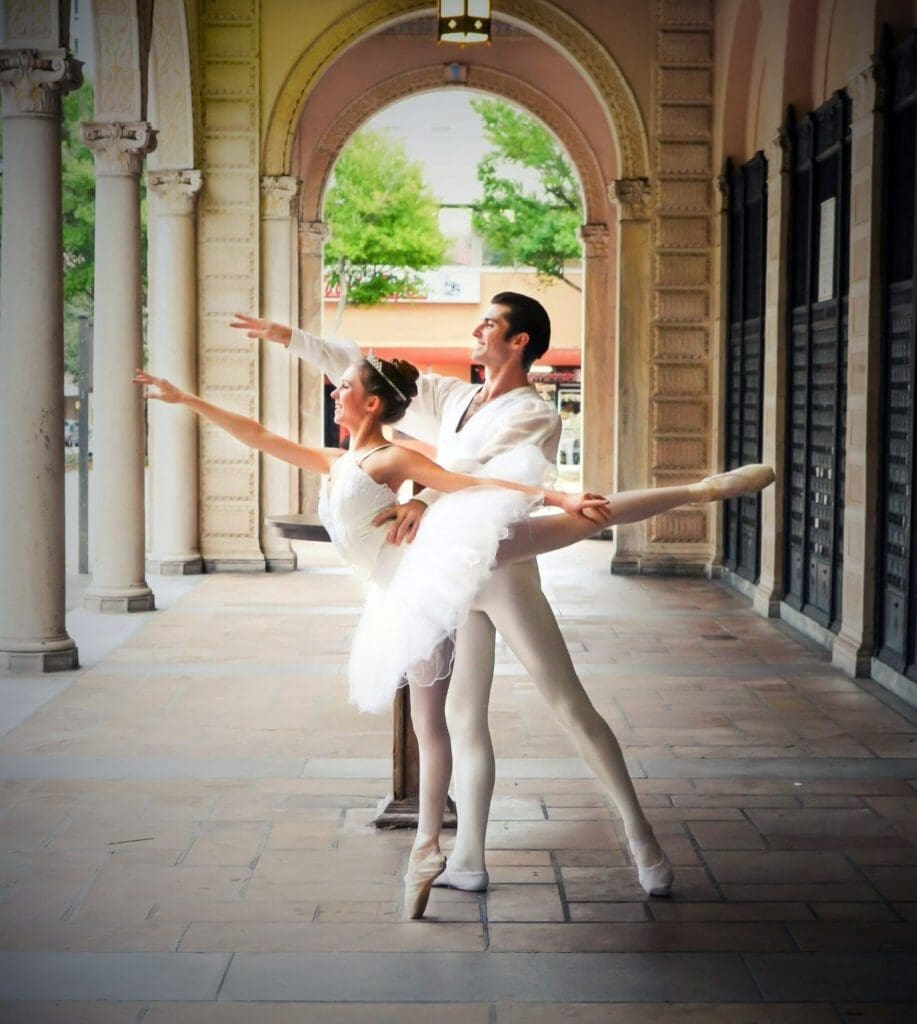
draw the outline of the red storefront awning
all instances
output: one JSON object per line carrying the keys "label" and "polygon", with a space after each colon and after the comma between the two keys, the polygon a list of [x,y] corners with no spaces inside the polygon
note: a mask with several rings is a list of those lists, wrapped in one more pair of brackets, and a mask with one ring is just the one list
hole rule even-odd
{"label": "red storefront awning", "polygon": [[[374,345],[373,352],[383,359],[401,358],[409,361],[422,370],[427,366],[442,365],[470,366],[471,347],[450,346],[446,347],[426,346],[415,347]],[[536,364],[535,369],[546,366],[579,367],[581,363],[581,353],[579,348],[551,348]]]}

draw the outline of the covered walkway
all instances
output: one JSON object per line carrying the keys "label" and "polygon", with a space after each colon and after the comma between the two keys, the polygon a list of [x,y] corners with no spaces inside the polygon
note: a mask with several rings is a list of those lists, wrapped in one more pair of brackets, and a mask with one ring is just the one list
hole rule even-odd
{"label": "covered walkway", "polygon": [[5,735],[0,740],[2,883],[0,910],[0,1020],[105,1024],[296,1022],[660,1022],[735,1024],[905,1020],[917,993],[917,755],[913,711],[870,682],[853,681],[831,667],[828,656],[778,622],[761,618],[733,590],[709,581],[610,576],[608,544],[589,542],[542,560],[547,587],[588,688],[626,747],[637,785],[678,872],[672,900],[646,900],[636,884],[614,815],[510,654],[501,652],[491,714],[500,771],[488,842],[492,887],[486,896],[436,890],[425,922],[400,922],[400,883],[411,835],[376,832],[369,823],[390,779],[390,722],[357,714],[343,700],[343,664],[359,601],[358,586],[327,546],[312,545],[298,574],[159,579],[156,612],[118,618],[77,610],[67,623],[89,668],[53,677],[2,680]]}

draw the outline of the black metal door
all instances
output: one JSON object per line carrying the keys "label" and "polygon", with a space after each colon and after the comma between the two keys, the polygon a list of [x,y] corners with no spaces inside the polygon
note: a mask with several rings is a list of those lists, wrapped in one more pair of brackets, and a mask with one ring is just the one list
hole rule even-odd
{"label": "black metal door", "polygon": [[[743,464],[761,461],[762,429],[762,402],[767,204],[767,160],[760,151],[754,158],[739,168],[727,167],[729,190],[728,237],[728,334],[726,376],[726,466],[731,469]],[[724,562],[727,567],[746,579],[756,583],[760,569],[760,495],[752,495],[727,502],[724,511]]]}
{"label": "black metal door", "polygon": [[822,625],[837,631],[841,621],[846,408],[850,150],[849,99],[839,91],[827,103],[797,123],[789,122],[792,158],[792,180],[788,362],[786,602]]}
{"label": "black metal door", "polygon": [[883,456],[880,466],[880,531],[878,611],[878,657],[899,671],[917,680],[917,600],[915,596],[915,468],[915,375],[917,371],[917,340],[915,336],[915,264],[917,166],[915,162],[915,125],[917,121],[917,33],[889,54],[889,96],[885,228],[885,273],[882,406]]}

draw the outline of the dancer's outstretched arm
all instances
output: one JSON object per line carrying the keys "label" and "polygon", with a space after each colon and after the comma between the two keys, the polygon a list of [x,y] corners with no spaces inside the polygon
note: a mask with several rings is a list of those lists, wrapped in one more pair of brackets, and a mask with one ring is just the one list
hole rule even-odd
{"label": "dancer's outstretched arm", "polygon": [[219,407],[160,378],[138,370],[133,381],[146,387],[146,397],[170,404],[182,404],[222,429],[247,446],[264,452],[295,466],[320,473],[329,473],[331,465],[344,453],[340,449],[328,448],[307,448],[268,430],[255,420]]}
{"label": "dancer's outstretched arm", "polygon": [[387,458],[379,460],[381,474],[386,479],[382,480],[396,488],[407,478],[424,487],[428,487],[444,493],[449,493],[474,487],[499,487],[543,498],[545,505],[560,508],[571,517],[581,517],[586,510],[593,509],[600,511],[607,506],[609,500],[600,495],[588,493],[568,493],[540,488],[502,479],[457,473],[445,469],[419,453],[399,446],[394,446],[387,450]]}

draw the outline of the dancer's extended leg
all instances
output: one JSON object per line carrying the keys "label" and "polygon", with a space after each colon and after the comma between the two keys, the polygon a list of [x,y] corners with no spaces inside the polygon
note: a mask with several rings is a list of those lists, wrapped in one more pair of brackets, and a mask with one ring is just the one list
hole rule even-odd
{"label": "dancer's extended leg", "polygon": [[592,519],[561,514],[532,516],[517,525],[513,535],[500,543],[496,565],[501,566],[524,560],[578,542],[614,525],[639,522],[686,504],[719,500],[758,491],[774,480],[773,470],[765,466],[747,466],[691,484],[620,492],[608,498],[608,515],[605,521],[597,522]]}

